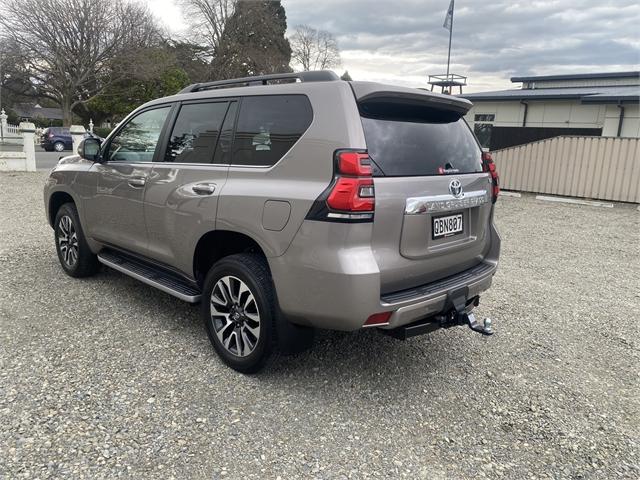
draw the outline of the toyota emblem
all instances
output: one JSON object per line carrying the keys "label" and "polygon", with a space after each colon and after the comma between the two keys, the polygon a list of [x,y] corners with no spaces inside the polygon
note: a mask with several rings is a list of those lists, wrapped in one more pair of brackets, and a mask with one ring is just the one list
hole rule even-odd
{"label": "toyota emblem", "polygon": [[449,190],[452,195],[457,198],[459,198],[463,195],[461,182],[457,179],[452,179],[449,185]]}

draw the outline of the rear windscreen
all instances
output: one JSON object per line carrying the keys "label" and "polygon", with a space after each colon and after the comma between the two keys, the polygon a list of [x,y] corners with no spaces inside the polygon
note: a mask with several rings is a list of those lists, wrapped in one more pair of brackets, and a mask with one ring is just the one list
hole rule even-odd
{"label": "rear windscreen", "polygon": [[411,104],[405,104],[381,102],[369,102],[359,105],[368,152],[374,164],[374,175],[383,176],[416,176],[473,173],[482,172],[481,150],[467,125],[459,113]]}

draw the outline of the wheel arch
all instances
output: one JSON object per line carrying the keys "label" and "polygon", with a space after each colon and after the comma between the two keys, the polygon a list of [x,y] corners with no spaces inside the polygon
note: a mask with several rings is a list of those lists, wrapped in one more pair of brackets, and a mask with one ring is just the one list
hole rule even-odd
{"label": "wheel arch", "polygon": [[264,250],[256,240],[249,235],[235,231],[227,230],[213,230],[202,235],[198,241],[195,248],[193,258],[193,274],[196,281],[200,286],[203,283],[208,271],[215,262],[224,257],[234,254],[249,252],[258,254],[262,256],[266,259],[266,255]]}
{"label": "wheel arch", "polygon": [[50,196],[48,202],[48,217],[49,223],[53,228],[56,215],[60,207],[66,203],[74,203],[78,209],[77,203],[71,194],[65,191],[54,191]]}

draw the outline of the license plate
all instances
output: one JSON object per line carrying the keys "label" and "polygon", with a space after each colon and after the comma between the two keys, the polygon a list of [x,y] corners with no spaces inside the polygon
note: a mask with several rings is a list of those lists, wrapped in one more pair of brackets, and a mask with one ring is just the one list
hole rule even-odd
{"label": "license plate", "polygon": [[456,214],[454,215],[436,217],[432,219],[432,238],[434,239],[443,238],[462,233],[463,231],[463,214]]}

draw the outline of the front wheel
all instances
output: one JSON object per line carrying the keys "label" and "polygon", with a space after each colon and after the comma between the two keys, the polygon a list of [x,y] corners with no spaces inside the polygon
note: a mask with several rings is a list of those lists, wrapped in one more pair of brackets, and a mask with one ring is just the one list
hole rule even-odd
{"label": "front wheel", "polygon": [[265,260],[259,255],[246,253],[228,256],[216,263],[209,272],[205,280],[202,304],[202,315],[210,341],[220,357],[228,366],[242,373],[255,373],[265,366],[274,351],[276,342],[275,327],[276,307],[274,290],[270,274]]}
{"label": "front wheel", "polygon": [[85,239],[76,207],[73,203],[66,203],[60,207],[56,215],[54,223],[54,232],[57,252],[60,263],[65,273],[72,277],[85,277],[95,274],[99,269],[99,263],[96,256],[91,251]]}

